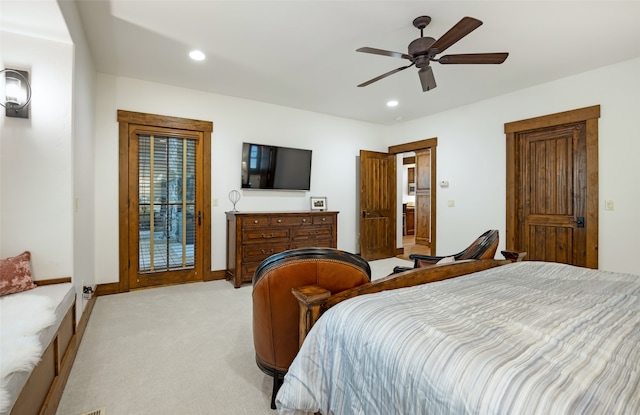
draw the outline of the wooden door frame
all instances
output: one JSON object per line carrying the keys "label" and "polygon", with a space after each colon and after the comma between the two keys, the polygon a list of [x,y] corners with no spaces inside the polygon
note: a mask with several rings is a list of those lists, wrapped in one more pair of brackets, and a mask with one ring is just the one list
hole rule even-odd
{"label": "wooden door frame", "polygon": [[506,137],[506,250],[515,250],[515,235],[517,231],[517,207],[518,183],[516,183],[516,138],[518,134],[523,132],[578,122],[585,122],[586,130],[586,173],[587,179],[586,214],[585,218],[588,222],[586,242],[586,265],[590,268],[598,268],[598,207],[599,203],[598,154],[598,119],[600,115],[600,105],[588,107],[507,123],[503,126]]}
{"label": "wooden door frame", "polygon": [[207,281],[212,279],[211,261],[211,136],[213,129],[213,123],[209,121],[204,121],[159,115],[117,110],[117,118],[119,125],[119,276],[119,281],[116,286],[104,287],[105,293],[126,292],[130,290],[129,273],[129,202],[129,138],[130,126],[137,126],[158,127],[194,131],[202,134],[203,157],[202,176],[203,174],[202,229],[203,235],[201,243],[203,255],[203,280]]}
{"label": "wooden door frame", "polygon": [[[427,148],[431,150],[431,210],[430,214],[431,230],[431,238],[430,251],[432,255],[435,255],[436,249],[436,213],[437,199],[436,188],[437,182],[436,178],[437,152],[437,137],[431,138],[388,147],[388,154],[397,154],[419,150],[427,149]],[[397,246],[397,239],[395,243]]]}

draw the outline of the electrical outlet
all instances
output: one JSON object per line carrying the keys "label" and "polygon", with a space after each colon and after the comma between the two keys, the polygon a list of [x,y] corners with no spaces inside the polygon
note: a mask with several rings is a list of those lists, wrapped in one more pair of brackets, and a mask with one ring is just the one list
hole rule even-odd
{"label": "electrical outlet", "polygon": [[83,298],[86,300],[90,300],[94,292],[93,287],[87,286],[83,286]]}

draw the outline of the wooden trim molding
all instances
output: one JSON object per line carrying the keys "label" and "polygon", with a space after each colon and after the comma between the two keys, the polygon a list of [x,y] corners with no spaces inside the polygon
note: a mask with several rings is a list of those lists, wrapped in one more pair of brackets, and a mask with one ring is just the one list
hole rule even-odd
{"label": "wooden trim molding", "polygon": [[598,120],[601,112],[600,105],[588,107],[517,121],[505,123],[504,128],[506,139],[506,249],[515,250],[515,235],[517,228],[517,185],[515,181],[516,171],[516,140],[517,134],[533,130],[573,123],[585,122],[586,128],[586,143],[587,173],[586,218],[589,224],[586,246],[590,248],[586,252],[586,266],[593,269],[598,267],[598,214],[599,194],[598,135]]}
{"label": "wooden trim molding", "polygon": [[118,282],[114,283],[98,284],[96,288],[95,295],[96,296],[108,295],[115,294],[128,291],[128,288],[126,291],[122,291],[121,288],[121,284]]}
{"label": "wooden trim molding", "polygon": [[204,121],[161,115],[134,112],[122,110],[117,110],[117,121],[121,123],[149,126],[161,126],[166,128],[170,128],[201,131],[211,133],[213,130],[213,123],[209,121]]}
{"label": "wooden trim molding", "polygon": [[[118,281],[113,283],[106,283],[97,285],[94,297],[108,295],[123,293],[129,291],[121,291],[121,285]],[[226,280],[226,270],[212,270],[208,272],[206,269],[204,272],[203,281],[207,282],[209,281]]]}
{"label": "wooden trim molding", "polygon": [[437,137],[416,141],[388,147],[388,153],[395,154],[407,152],[424,149],[437,146]]}
{"label": "wooden trim molding", "polygon": [[505,134],[520,132],[537,129],[550,127],[558,125],[566,124],[588,120],[597,119],[600,117],[600,105],[596,105],[590,107],[562,112],[508,123],[505,123],[504,128]]}
{"label": "wooden trim molding", "polygon": [[34,280],[34,283],[38,286],[42,286],[55,284],[64,283],[68,283],[72,282],[72,281],[71,277],[61,277],[61,278],[42,280]]}
{"label": "wooden trim molding", "polygon": [[97,295],[111,294],[119,292],[126,292],[131,289],[129,277],[131,264],[129,260],[130,253],[129,238],[130,231],[129,214],[130,203],[129,198],[129,165],[130,135],[133,129],[148,129],[161,128],[177,130],[183,130],[186,135],[195,132],[202,137],[203,162],[202,171],[203,176],[202,201],[202,229],[203,235],[200,248],[204,254],[203,259],[201,281],[208,277],[211,272],[211,217],[211,137],[213,129],[213,122],[160,115],[143,113],[121,110],[117,110],[117,119],[119,126],[119,280],[117,287],[112,284],[103,284],[98,286]]}
{"label": "wooden trim molding", "polygon": [[396,154],[431,148],[431,215],[430,219],[431,231],[431,239],[430,250],[432,254],[436,252],[437,240],[437,219],[437,190],[437,145],[438,139],[435,137],[388,147],[388,154]]}
{"label": "wooden trim molding", "polygon": [[226,270],[214,270],[216,271],[205,272],[204,279],[204,281],[225,280],[226,278]]}

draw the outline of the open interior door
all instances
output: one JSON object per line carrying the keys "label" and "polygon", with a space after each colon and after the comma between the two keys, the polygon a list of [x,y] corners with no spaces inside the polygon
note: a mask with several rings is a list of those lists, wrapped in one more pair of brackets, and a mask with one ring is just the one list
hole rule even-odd
{"label": "open interior door", "polygon": [[367,261],[391,257],[395,256],[396,234],[396,156],[391,154],[360,150],[360,254]]}

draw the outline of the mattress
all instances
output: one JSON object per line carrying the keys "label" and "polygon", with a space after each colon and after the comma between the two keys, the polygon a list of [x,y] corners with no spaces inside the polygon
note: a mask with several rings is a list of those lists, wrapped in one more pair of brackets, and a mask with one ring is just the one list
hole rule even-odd
{"label": "mattress", "polygon": [[[48,297],[57,305],[55,308],[55,322],[38,333],[40,343],[44,352],[53,339],[63,319],[74,302],[76,298],[75,290],[72,283],[61,283],[39,286],[34,289],[15,294],[11,294],[12,296],[31,295],[38,295]],[[22,389],[26,383],[29,377],[31,372],[23,371],[14,372],[7,376],[6,390],[9,395],[10,404],[7,413],[10,412]]]}
{"label": "mattress", "polygon": [[357,297],[341,303],[327,311],[311,330],[285,378],[275,401],[280,414],[364,414],[368,415],[431,414],[636,414],[640,411],[640,277],[557,264],[527,261],[503,266],[445,281]]}

